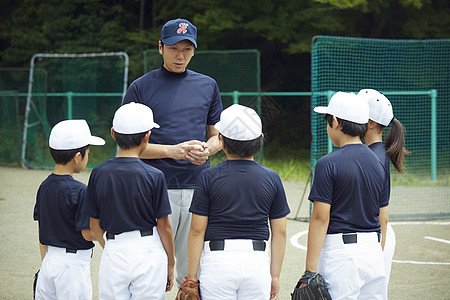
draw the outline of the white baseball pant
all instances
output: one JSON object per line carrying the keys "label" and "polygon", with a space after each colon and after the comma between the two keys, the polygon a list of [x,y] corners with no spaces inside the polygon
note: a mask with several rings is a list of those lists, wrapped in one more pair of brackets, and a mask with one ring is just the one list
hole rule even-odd
{"label": "white baseball pant", "polygon": [[254,251],[252,240],[224,240],[224,250],[210,251],[209,242],[204,243],[203,255],[201,260],[200,285],[202,300],[230,300],[234,299],[244,300],[269,299],[271,286],[270,262],[267,243],[265,240],[265,251]]}
{"label": "white baseball pant", "polygon": [[92,255],[92,249],[86,250],[74,250],[63,248],[48,246],[47,252],[43,260],[40,270],[37,282],[35,299],[40,300],[66,299],[71,300],[88,300],[92,299],[92,284],[90,274],[90,263]]}
{"label": "white baseball pant", "polygon": [[116,235],[111,239],[107,239],[107,233],[104,234],[105,241],[105,245],[100,263],[98,280],[99,294],[99,299],[129,300],[148,299],[165,299],[165,292],[167,280],[167,269],[168,263],[167,256],[155,226],[152,235],[141,236],[141,232],[137,230]]}
{"label": "white baseball pant", "polygon": [[396,240],[395,232],[394,231],[391,224],[388,222],[387,226],[385,247],[383,252],[384,258],[385,267],[386,279],[385,291],[386,299],[388,298],[388,288],[390,277],[392,262],[393,257],[395,252]]}
{"label": "white baseball pant", "polygon": [[375,300],[381,300],[385,299],[385,276],[384,259],[379,238],[378,233],[374,232],[368,233],[355,233],[346,235],[340,234],[327,234],[323,246],[320,256],[318,266],[318,272],[324,276],[328,284],[328,289],[333,300],[351,299],[358,300],[372,299]]}

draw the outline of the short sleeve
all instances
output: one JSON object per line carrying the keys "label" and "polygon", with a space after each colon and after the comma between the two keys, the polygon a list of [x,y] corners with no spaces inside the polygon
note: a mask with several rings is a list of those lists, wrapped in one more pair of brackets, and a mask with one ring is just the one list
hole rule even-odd
{"label": "short sleeve", "polygon": [[208,216],[209,212],[209,199],[207,191],[206,193],[205,175],[204,177],[205,172],[202,172],[199,177],[199,179],[195,188],[194,192],[193,197],[189,211],[192,213],[203,216]]}
{"label": "short sleeve", "polygon": [[275,192],[273,201],[270,210],[269,215],[269,219],[276,219],[281,218],[287,216],[290,212],[289,206],[288,206],[284,188],[281,180],[277,173],[275,177],[276,178],[273,178],[275,185]]}
{"label": "short sleeve", "polygon": [[333,190],[333,165],[325,160],[320,159],[316,164],[314,178],[312,187],[309,196],[309,200],[314,201],[318,201],[330,204],[330,206],[332,202]]}
{"label": "short sleeve", "polygon": [[213,80],[213,94],[211,103],[210,108],[208,113],[207,124],[209,125],[213,125],[217,123],[220,119],[220,115],[223,109],[223,107],[219,90],[217,83]]}
{"label": "short sleeve", "polygon": [[90,228],[90,219],[89,215],[82,211],[82,208],[84,204],[85,200],[86,191],[86,187],[83,187],[79,192],[77,205],[77,209],[75,215],[75,223],[76,231],[79,231]]}

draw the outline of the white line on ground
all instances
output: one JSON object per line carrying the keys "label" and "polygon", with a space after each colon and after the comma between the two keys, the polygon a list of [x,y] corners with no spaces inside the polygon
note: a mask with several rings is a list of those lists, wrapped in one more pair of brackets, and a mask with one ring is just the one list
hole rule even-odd
{"label": "white line on ground", "polygon": [[392,260],[392,262],[399,263],[417,264],[420,265],[450,265],[450,263],[440,262],[426,262],[410,261]]}
{"label": "white line on ground", "polygon": [[439,242],[450,244],[450,241],[448,240],[446,240],[438,238],[427,236],[426,236],[423,238]]}
{"label": "white line on ground", "polygon": [[305,251],[307,250],[307,247],[304,246],[299,244],[298,241],[298,239],[304,235],[307,235],[308,231],[306,230],[304,231],[302,231],[294,235],[290,238],[290,243],[295,247],[301,249]]}
{"label": "white line on ground", "polygon": [[392,225],[442,225],[447,226],[445,225],[450,225],[450,222],[446,222],[422,221],[414,221],[416,222],[410,221],[412,222],[388,222]]}

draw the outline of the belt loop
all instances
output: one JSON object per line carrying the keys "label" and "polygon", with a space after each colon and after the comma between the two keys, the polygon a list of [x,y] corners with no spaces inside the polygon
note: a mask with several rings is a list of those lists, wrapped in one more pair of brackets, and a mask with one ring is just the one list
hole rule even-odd
{"label": "belt loop", "polygon": [[210,251],[213,251],[224,250],[225,242],[224,240],[217,240],[213,241],[210,241],[209,244]]}
{"label": "belt loop", "polygon": [[76,254],[77,252],[77,250],[76,249],[72,249],[66,248],[66,253],[71,253]]}
{"label": "belt loop", "polygon": [[381,241],[381,232],[377,232],[378,240],[379,244]]}
{"label": "belt loop", "polygon": [[266,245],[265,241],[257,240],[252,240],[253,248],[254,251],[265,251]]}
{"label": "belt loop", "polygon": [[144,231],[145,230],[140,230],[141,237],[150,236],[154,235],[153,234],[153,227],[152,229]]}
{"label": "belt loop", "polygon": [[349,234],[342,234],[343,243],[346,244],[350,244],[357,243],[357,235],[356,233],[353,233]]}
{"label": "belt loop", "polygon": [[106,236],[107,240],[114,240],[115,239],[115,235],[108,232],[107,231]]}

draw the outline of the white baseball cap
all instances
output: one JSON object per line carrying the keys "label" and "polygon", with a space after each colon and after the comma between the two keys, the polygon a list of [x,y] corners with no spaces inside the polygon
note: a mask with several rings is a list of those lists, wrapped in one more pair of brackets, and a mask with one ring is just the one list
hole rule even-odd
{"label": "white baseball cap", "polygon": [[152,110],[147,106],[143,104],[131,102],[120,107],[115,113],[113,120],[113,127],[115,132],[122,134],[133,134],[146,132],[154,128],[159,128],[160,126],[154,122]]}
{"label": "white baseball cap", "polygon": [[79,120],[65,120],[58,123],[52,128],[49,139],[49,145],[51,149],[58,150],[68,150],[77,149],[89,145],[105,145],[105,140],[99,137],[92,136],[88,125],[86,121],[82,119]]}
{"label": "white baseball cap", "polygon": [[262,123],[260,118],[256,112],[252,109],[248,107],[241,105],[237,104],[233,104],[222,112],[220,116],[220,121],[213,126],[221,133],[221,134],[227,138],[240,141],[246,141],[253,140],[261,136],[262,132]]}
{"label": "white baseball cap", "polygon": [[391,104],[389,100],[380,92],[376,90],[372,89],[363,89],[359,91],[358,95],[365,99],[369,106],[369,119],[370,119],[384,126],[388,126],[393,118],[394,117],[393,113],[393,109]]}
{"label": "white baseball cap", "polygon": [[314,110],[315,112],[323,114],[329,114],[345,120],[360,124],[364,124],[368,123],[369,117],[369,107],[366,101],[363,101],[362,97],[359,96],[353,93],[337,92],[331,98],[329,103],[327,107],[321,106],[315,107]]}

